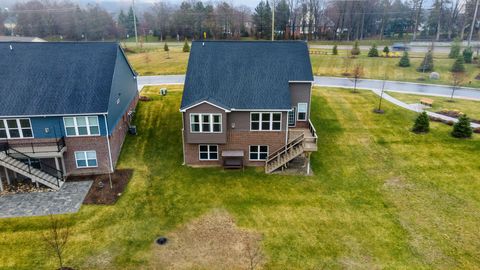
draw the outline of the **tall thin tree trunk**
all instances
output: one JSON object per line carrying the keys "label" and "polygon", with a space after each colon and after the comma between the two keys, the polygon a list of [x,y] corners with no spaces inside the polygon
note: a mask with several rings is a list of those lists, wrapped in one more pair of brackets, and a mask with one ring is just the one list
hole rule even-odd
{"label": "tall thin tree trunk", "polygon": [[423,4],[423,0],[421,0],[419,3],[415,17],[414,31],[413,34],[413,41],[417,40],[416,39],[418,29],[419,21],[421,13],[422,6]]}
{"label": "tall thin tree trunk", "polygon": [[440,0],[440,4],[438,8],[437,17],[437,22],[436,37],[436,41],[439,41],[441,29],[441,17],[443,2],[443,0]]}

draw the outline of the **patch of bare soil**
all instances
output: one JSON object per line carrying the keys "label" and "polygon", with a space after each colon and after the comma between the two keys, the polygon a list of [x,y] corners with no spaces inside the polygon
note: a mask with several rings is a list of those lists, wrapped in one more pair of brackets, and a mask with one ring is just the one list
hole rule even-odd
{"label": "patch of bare soil", "polygon": [[110,179],[108,174],[101,175],[81,176],[77,176],[69,177],[67,181],[78,181],[93,180],[93,183],[83,203],[86,204],[94,204],[111,205],[115,203],[122,194],[130,179],[133,173],[133,169],[117,169],[112,175],[111,173],[112,188],[110,188]]}
{"label": "patch of bare soil", "polygon": [[166,236],[169,241],[164,245],[158,245],[155,243],[153,249],[152,268],[157,269],[260,269],[264,262],[264,257],[260,246],[261,236],[260,234],[243,230],[237,227],[233,218],[226,211],[216,210],[211,213],[205,215]]}

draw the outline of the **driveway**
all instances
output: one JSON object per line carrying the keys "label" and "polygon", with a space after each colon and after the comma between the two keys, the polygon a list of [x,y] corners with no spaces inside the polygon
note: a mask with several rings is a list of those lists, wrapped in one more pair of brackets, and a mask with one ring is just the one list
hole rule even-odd
{"label": "driveway", "polygon": [[[440,96],[450,97],[452,88],[450,87],[452,86],[425,84],[405,82],[387,81],[385,87],[386,90],[412,94]],[[138,86],[140,91],[145,86],[151,85],[170,84],[183,84],[185,79],[185,75],[160,75],[156,76],[138,76]],[[334,87],[353,88],[354,84],[352,80],[347,78],[332,77],[314,76],[314,84],[318,86]],[[461,88],[455,91],[455,98],[472,99],[480,100],[480,89],[468,88]],[[382,85],[382,80],[362,79],[357,82],[357,87],[362,89],[375,90],[381,89]]]}

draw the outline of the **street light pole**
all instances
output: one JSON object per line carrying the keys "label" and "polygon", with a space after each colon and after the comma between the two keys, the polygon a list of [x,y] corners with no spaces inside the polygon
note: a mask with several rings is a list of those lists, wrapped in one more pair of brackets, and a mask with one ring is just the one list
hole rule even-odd
{"label": "street light pole", "polygon": [[136,18],[135,5],[134,7],[135,3],[135,0],[132,0],[132,5],[134,25],[135,40],[137,47],[138,45],[138,40],[137,29]]}
{"label": "street light pole", "polygon": [[274,27],[275,23],[274,25],[275,19],[275,0],[272,0],[273,5],[272,6],[272,23],[271,36],[271,40],[274,41]]}
{"label": "street light pole", "polygon": [[472,39],[473,31],[473,30],[475,26],[475,22],[477,14],[479,4],[479,0],[476,0],[476,4],[474,14],[471,25],[470,30],[468,41],[468,45],[469,47]]}

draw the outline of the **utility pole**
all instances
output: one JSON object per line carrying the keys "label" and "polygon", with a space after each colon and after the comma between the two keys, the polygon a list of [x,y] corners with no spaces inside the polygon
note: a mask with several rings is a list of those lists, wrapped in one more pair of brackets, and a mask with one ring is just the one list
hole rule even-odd
{"label": "utility pole", "polygon": [[476,0],[476,4],[473,18],[472,19],[471,27],[468,40],[468,44],[466,45],[470,46],[471,41],[473,33],[473,28],[474,30],[476,18],[479,4],[479,0]]}
{"label": "utility pole", "polygon": [[132,0],[132,5],[134,25],[135,40],[137,47],[138,45],[138,39],[137,30],[136,15],[135,8],[134,3],[135,5],[135,0]]}
{"label": "utility pole", "polygon": [[[275,19],[275,0],[272,0],[273,5],[272,6],[272,23],[271,36],[271,40],[274,41],[274,27],[275,23],[274,25]],[[477,1],[478,3],[478,0]]]}

